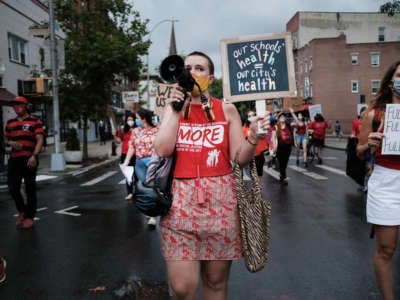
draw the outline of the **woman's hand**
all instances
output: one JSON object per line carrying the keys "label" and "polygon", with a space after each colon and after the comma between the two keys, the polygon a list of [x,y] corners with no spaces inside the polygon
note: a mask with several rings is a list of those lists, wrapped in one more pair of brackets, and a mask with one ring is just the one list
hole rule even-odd
{"label": "woman's hand", "polygon": [[252,139],[260,139],[265,138],[268,130],[269,130],[270,126],[270,112],[266,111],[264,116],[263,117],[259,116],[254,119],[250,124],[250,128],[249,135]]}
{"label": "woman's hand", "polygon": [[[185,101],[185,95],[183,92],[183,88],[178,85],[177,84],[173,86],[169,95],[169,98],[166,99],[166,103],[171,105],[171,107],[174,102],[180,102]],[[186,98],[187,97],[190,96],[187,92]],[[187,103],[186,104],[187,106]]]}
{"label": "woman's hand", "polygon": [[384,134],[380,132],[370,132],[368,135],[368,146],[371,147],[376,147],[376,148],[380,146],[382,142],[382,138],[384,137]]}

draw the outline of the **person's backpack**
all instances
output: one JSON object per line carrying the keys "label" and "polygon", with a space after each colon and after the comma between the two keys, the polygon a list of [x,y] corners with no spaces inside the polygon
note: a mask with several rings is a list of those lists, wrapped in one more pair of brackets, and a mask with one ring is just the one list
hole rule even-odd
{"label": "person's backpack", "polygon": [[137,181],[136,183],[133,201],[136,207],[144,214],[151,217],[160,216],[164,216],[167,214],[172,203],[172,194],[171,190],[173,177],[174,163],[174,156],[168,157],[160,157],[153,151],[146,174],[146,178],[145,182]]}

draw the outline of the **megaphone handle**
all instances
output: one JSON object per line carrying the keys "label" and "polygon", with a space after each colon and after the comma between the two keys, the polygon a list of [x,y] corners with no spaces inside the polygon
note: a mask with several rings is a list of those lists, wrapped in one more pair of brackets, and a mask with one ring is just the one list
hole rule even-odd
{"label": "megaphone handle", "polygon": [[174,101],[173,104],[173,108],[178,112],[182,110],[184,104],[187,97],[187,91],[184,87],[182,91],[183,92],[185,96],[184,97],[183,101]]}

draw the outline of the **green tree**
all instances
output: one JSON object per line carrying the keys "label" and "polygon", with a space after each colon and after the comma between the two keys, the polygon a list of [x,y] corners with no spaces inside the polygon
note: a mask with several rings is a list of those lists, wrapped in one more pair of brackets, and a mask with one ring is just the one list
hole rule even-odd
{"label": "green tree", "polygon": [[221,99],[223,98],[223,94],[222,79],[219,79],[215,78],[213,82],[209,87],[209,91],[212,96],[216,98]]}
{"label": "green tree", "polygon": [[383,13],[387,13],[389,17],[390,16],[394,16],[396,13],[400,13],[400,1],[396,0],[392,0],[394,1],[390,1],[380,6],[380,12]]}
{"label": "green tree", "polygon": [[138,12],[133,10],[133,6],[122,0],[106,0],[86,1],[79,5],[75,1],[63,0],[56,0],[56,17],[67,36],[65,43],[65,68],[60,75],[60,110],[62,118],[75,121],[81,119],[83,131],[83,157],[87,160],[87,123],[89,119],[97,120],[106,116],[107,107],[111,101],[111,88],[123,78],[137,80],[143,66],[140,56],[146,55],[150,41],[143,42],[144,36],[148,33],[147,28],[148,20],[142,21]]}

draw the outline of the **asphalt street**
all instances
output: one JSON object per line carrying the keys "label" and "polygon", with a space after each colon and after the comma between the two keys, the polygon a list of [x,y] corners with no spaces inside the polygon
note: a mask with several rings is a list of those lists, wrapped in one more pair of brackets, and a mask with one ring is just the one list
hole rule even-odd
{"label": "asphalt street", "polygon": [[[125,192],[123,178],[118,169],[117,161],[105,159],[99,162],[98,167],[66,174],[50,174],[54,177],[38,182],[39,201],[36,225],[33,230],[21,231],[15,228],[15,208],[6,190],[0,190],[0,216],[1,252],[7,259],[7,281],[0,286],[0,299],[168,299],[165,265],[160,252],[159,228],[152,230],[148,228],[146,219],[128,202],[124,200]],[[276,170],[264,168],[263,182],[263,197],[272,202],[272,214],[270,256],[266,268],[255,274],[250,274],[245,268],[242,260],[234,261],[231,270],[228,299],[303,300],[317,299],[328,300],[371,300],[380,299],[374,276],[372,263],[375,241],[369,238],[369,226],[365,221],[365,194],[357,189],[357,185],[345,175],[345,151],[325,148],[323,165],[313,164],[307,168],[297,167],[292,154],[288,169],[289,184],[285,188],[278,183]],[[399,257],[395,256],[395,269],[399,269]],[[400,296],[400,286],[396,285],[396,295]],[[400,281],[396,272],[395,283]]]}

